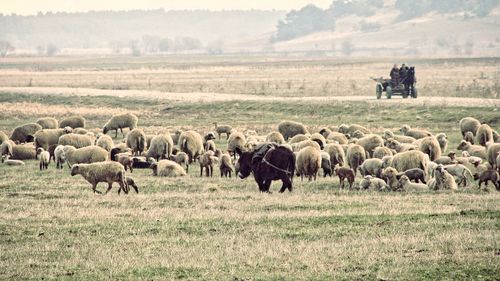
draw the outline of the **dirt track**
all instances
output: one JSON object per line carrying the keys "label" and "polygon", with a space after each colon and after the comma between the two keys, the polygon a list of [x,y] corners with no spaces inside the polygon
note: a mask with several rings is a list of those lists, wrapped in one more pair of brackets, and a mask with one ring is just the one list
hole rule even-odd
{"label": "dirt track", "polygon": [[0,87],[0,93],[39,94],[89,96],[141,97],[144,98],[163,99],[182,102],[204,102],[227,101],[270,101],[293,102],[315,101],[318,102],[351,102],[349,101],[375,103],[385,105],[403,104],[408,105],[420,105],[437,107],[446,106],[471,107],[500,107],[500,99],[461,98],[455,97],[420,97],[416,99],[403,99],[400,97],[396,97],[390,100],[384,99],[378,100],[373,96],[327,96],[305,97],[278,97],[236,94],[208,93],[203,92],[185,93],[178,93],[138,90],[105,90],[85,88],[66,88],[44,87]]}

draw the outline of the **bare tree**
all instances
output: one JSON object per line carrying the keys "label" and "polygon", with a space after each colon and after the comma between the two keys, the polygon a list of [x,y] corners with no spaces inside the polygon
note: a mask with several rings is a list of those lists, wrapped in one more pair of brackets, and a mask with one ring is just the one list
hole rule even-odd
{"label": "bare tree", "polygon": [[5,41],[0,41],[0,55],[1,57],[5,57],[7,56],[9,52],[13,52],[15,49],[9,42]]}

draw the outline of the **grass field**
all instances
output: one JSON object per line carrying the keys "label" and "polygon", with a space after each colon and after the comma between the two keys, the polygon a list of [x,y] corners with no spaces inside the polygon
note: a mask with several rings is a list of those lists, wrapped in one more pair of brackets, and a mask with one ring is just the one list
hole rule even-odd
{"label": "grass field", "polygon": [[[79,176],[71,177],[68,168],[57,170],[52,164],[47,171],[39,172],[37,161],[28,161],[25,168],[0,166],[0,279],[155,280],[405,280],[500,280],[500,194],[492,186],[482,191],[474,185],[456,192],[441,191],[414,194],[340,190],[337,178],[321,178],[314,182],[295,180],[293,193],[277,194],[279,182],[272,185],[273,194],[260,194],[253,179],[222,179],[217,175],[209,179],[199,177],[199,167],[192,165],[188,177],[175,179],[151,177],[151,170],[134,170],[133,176],[140,188],[140,193],[118,196],[116,187],[106,196],[92,194],[89,184]],[[448,134],[450,141],[449,150],[455,150],[460,138],[458,122],[464,116],[473,116],[499,130],[500,115],[495,107],[463,107],[427,105],[412,107],[403,104],[379,104],[359,102],[313,103],[297,104],[285,101],[268,102],[244,101],[192,103],[129,97],[0,94],[0,130],[8,132],[18,125],[33,121],[42,116],[62,117],[79,113],[88,119],[88,128],[100,128],[114,113],[133,112],[139,116],[139,126],[149,134],[164,129],[191,128],[203,133],[211,130],[213,121],[229,123],[239,129],[252,129],[263,135],[275,129],[278,123],[284,119],[301,121],[314,132],[323,126],[356,123],[364,125],[376,132],[382,132],[385,127],[396,131],[403,123]],[[217,140],[217,146],[225,148],[225,140]],[[86,65],[75,63],[74,68],[82,69]],[[78,75],[66,69],[70,76]]]}

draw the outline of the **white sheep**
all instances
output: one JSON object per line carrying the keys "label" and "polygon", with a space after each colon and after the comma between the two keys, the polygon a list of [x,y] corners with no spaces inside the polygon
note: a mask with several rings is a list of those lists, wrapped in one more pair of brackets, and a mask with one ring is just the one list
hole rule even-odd
{"label": "white sheep", "polygon": [[48,169],[48,168],[50,161],[50,153],[42,148],[41,147],[37,149],[37,153],[39,156],[39,169],[41,170]]}
{"label": "white sheep", "polygon": [[108,182],[108,188],[105,193],[106,194],[110,191],[114,182],[118,182],[120,186],[119,193],[122,189],[126,194],[129,191],[128,186],[126,183],[125,175],[125,171],[122,165],[116,162],[109,161],[107,162],[103,162],[87,164],[76,164],[71,167],[71,176],[80,175],[92,185],[92,189],[94,193],[102,193],[96,190],[97,184],[100,182]]}

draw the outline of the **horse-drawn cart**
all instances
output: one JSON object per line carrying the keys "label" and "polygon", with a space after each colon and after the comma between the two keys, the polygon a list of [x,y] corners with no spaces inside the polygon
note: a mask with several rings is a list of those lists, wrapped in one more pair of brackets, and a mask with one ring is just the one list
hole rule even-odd
{"label": "horse-drawn cart", "polygon": [[382,78],[384,77],[376,78],[372,77],[370,78],[376,82],[376,96],[379,100],[382,96],[383,92],[385,92],[387,99],[391,99],[392,95],[400,95],[404,98],[408,98],[410,96],[413,98],[417,98],[418,94],[415,82],[414,75],[410,78],[402,81],[399,81],[396,85],[393,80],[389,78]]}

